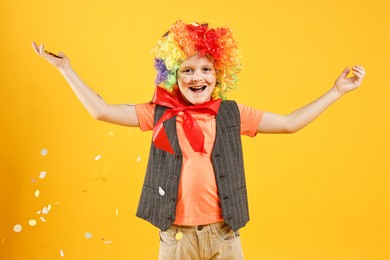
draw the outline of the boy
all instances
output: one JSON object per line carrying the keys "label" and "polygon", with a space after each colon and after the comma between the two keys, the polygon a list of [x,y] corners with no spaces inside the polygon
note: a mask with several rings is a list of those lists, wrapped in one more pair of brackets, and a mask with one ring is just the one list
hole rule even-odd
{"label": "boy", "polygon": [[157,70],[156,89],[152,102],[138,105],[109,105],[82,81],[70,66],[69,60],[62,52],[57,55],[44,51],[43,45],[38,46],[33,42],[34,50],[57,68],[63,75],[81,102],[95,119],[126,126],[138,126],[144,131],[153,130],[153,137],[145,179],[137,212],[138,216],[148,221],[160,229],[160,246],[159,259],[243,259],[243,255],[238,232],[249,220],[248,206],[240,135],[254,136],[258,133],[294,133],[310,123],[328,107],[346,93],[357,88],[361,83],[365,75],[365,69],[361,65],[352,67],[354,76],[350,78],[346,77],[350,69],[346,68],[340,75],[331,89],[318,99],[286,116],[257,110],[225,99],[226,92],[236,87],[237,81],[237,74],[240,70],[240,55],[229,28],[209,28],[207,24],[186,24],[178,20],[158,42],[154,50],[156,55],[155,66]]}

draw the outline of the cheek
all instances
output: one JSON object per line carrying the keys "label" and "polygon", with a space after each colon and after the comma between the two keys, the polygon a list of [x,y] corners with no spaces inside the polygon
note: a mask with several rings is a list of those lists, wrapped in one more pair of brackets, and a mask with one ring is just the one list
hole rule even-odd
{"label": "cheek", "polygon": [[209,83],[216,82],[216,76],[214,75],[207,75],[205,78],[205,80]]}
{"label": "cheek", "polygon": [[191,78],[188,76],[179,76],[178,79],[179,82],[184,82],[182,83],[188,84],[190,82]]}

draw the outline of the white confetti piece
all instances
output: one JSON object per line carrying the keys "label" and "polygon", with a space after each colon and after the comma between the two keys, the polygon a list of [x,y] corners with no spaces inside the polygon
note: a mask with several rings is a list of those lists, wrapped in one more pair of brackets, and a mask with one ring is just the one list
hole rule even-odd
{"label": "white confetti piece", "polygon": [[48,214],[48,213],[51,209],[52,208],[50,203],[47,207],[47,211],[46,214]]}
{"label": "white confetti piece", "polygon": [[45,206],[42,210],[43,215],[44,214],[47,214],[47,207]]}
{"label": "white confetti piece", "polygon": [[38,198],[40,194],[40,191],[38,190],[36,190],[34,195],[35,195],[36,198]]}
{"label": "white confetti piece", "polygon": [[110,240],[102,242],[105,244],[111,244],[113,242]]}
{"label": "white confetti piece", "polygon": [[14,232],[18,233],[22,231],[22,226],[20,224],[16,224],[13,229],[14,229]]}
{"label": "white confetti piece", "polygon": [[137,162],[140,162],[141,160],[141,156],[138,156],[137,158]]}
{"label": "white confetti piece", "polygon": [[39,210],[38,209],[37,214],[40,214],[41,212],[41,210]]}
{"label": "white confetti piece", "polygon": [[60,202],[54,202],[51,204],[56,205],[60,204]]}
{"label": "white confetti piece", "polygon": [[116,216],[120,215],[119,214],[119,210],[117,208],[116,210]]}
{"label": "white confetti piece", "polygon": [[90,232],[86,232],[85,235],[86,238],[88,239],[92,238],[92,234]]}
{"label": "white confetti piece", "polygon": [[47,172],[45,171],[41,171],[39,175],[40,180],[41,179],[44,179],[46,176]]}
{"label": "white confetti piece", "polygon": [[41,216],[40,219],[42,222],[46,222],[46,219],[45,218]]}
{"label": "white confetti piece", "polygon": [[64,253],[62,249],[60,249],[60,256],[63,257],[64,257]]}
{"label": "white confetti piece", "polygon": [[46,156],[48,154],[48,150],[45,148],[43,148],[40,153],[41,153],[42,156]]}
{"label": "white confetti piece", "polygon": [[95,160],[97,161],[101,159],[101,155],[97,155],[96,157],[95,155]]}
{"label": "white confetti piece", "polygon": [[32,219],[30,220],[28,221],[30,222],[28,222],[30,226],[35,226],[37,224],[36,220]]}
{"label": "white confetti piece", "polygon": [[165,191],[160,187],[159,188],[159,193],[162,197],[163,196],[165,195]]}

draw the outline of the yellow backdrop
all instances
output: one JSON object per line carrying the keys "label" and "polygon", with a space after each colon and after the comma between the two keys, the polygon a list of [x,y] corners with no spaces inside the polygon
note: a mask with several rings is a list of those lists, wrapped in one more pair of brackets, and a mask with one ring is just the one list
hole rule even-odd
{"label": "yellow backdrop", "polygon": [[240,90],[230,94],[230,98],[259,109],[285,114],[318,97],[330,88],[345,66],[363,64],[368,72],[362,87],[344,97],[311,125],[294,135],[258,135],[255,139],[243,137],[251,220],[241,232],[244,254],[248,260],[379,260],[390,259],[390,220],[389,163],[390,147],[389,64],[390,8],[387,0],[365,1],[361,0],[233,1],[220,0],[210,1],[126,1],[122,0],[98,1],[1,0],[0,79],[1,92],[0,259],[147,259],[157,259],[159,239],[156,228],[134,216],[136,210],[147,161],[151,133],[143,133],[138,129],[121,127],[95,121],[80,104],[60,74],[50,65],[34,54],[30,41],[44,42],[47,49],[55,52],[64,51],[81,77],[107,101],[113,103],[137,103],[150,101],[154,90],[153,56],[150,52],[156,41],[175,20],[208,22],[213,26],[228,26],[232,28],[243,55],[243,70],[240,76]]}

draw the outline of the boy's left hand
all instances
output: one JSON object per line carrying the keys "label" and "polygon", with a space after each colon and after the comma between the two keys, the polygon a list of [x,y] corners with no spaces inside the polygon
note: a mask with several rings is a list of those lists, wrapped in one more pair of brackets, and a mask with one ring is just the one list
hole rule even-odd
{"label": "boy's left hand", "polygon": [[342,95],[357,88],[361,85],[363,79],[366,73],[364,68],[360,65],[356,65],[352,67],[353,76],[349,78],[347,78],[348,73],[350,72],[350,68],[349,67],[345,68],[343,72],[341,74],[337,79],[335,83],[334,88]]}

